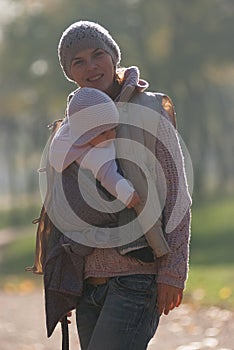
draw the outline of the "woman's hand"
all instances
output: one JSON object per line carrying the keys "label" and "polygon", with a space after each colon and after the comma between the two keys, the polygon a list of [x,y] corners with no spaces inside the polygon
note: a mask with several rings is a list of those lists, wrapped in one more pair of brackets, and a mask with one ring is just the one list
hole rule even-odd
{"label": "woman's hand", "polygon": [[179,306],[181,303],[183,296],[183,289],[178,288],[173,286],[161,283],[158,283],[158,298],[157,296],[158,302],[157,301],[158,306],[158,310],[160,315],[163,313],[166,315],[168,315],[170,311]]}
{"label": "woman's hand", "polygon": [[136,206],[140,201],[140,198],[137,192],[135,190],[130,198],[129,202],[128,200],[127,208],[132,208]]}

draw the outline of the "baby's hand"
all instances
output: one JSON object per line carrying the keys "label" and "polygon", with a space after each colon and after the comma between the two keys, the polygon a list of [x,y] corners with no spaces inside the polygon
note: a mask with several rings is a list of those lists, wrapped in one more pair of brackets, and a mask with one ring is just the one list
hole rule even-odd
{"label": "baby's hand", "polygon": [[128,201],[127,206],[127,208],[132,208],[136,206],[140,201],[140,198],[137,192],[135,190]]}

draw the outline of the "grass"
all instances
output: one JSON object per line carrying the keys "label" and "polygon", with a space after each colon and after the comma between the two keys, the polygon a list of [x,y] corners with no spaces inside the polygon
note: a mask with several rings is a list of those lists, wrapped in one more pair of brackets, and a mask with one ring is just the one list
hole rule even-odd
{"label": "grass", "polygon": [[35,235],[36,227],[33,225],[24,227],[16,228],[9,229],[13,234],[14,238],[11,242],[5,245],[0,251],[1,255],[0,272],[0,288],[3,288],[7,290],[17,290],[26,284],[27,285],[34,285],[36,286],[41,283],[41,278],[35,275],[30,272],[25,272],[25,267],[33,265],[34,258],[35,242]]}
{"label": "grass", "polygon": [[234,242],[234,199],[224,199],[218,201],[208,202],[193,208],[191,249],[190,271],[185,294],[185,299],[207,305],[217,305],[234,308],[234,256],[233,252]]}
{"label": "grass", "polygon": [[225,200],[203,204],[193,209],[192,229],[191,252],[191,263],[197,265],[213,265],[221,264],[221,265],[234,263],[234,256],[233,252],[234,242],[234,199],[230,200]]}
{"label": "grass", "polygon": [[5,209],[0,211],[0,229],[4,229],[5,227],[14,226],[14,227],[25,226],[25,224],[30,224],[33,219],[38,216],[40,208],[39,206],[34,204],[28,205],[23,204],[23,205],[11,208],[12,209]]}
{"label": "grass", "polygon": [[23,273],[25,266],[30,265],[33,261],[33,251],[35,243],[35,239],[34,235],[28,235],[30,228],[28,227],[25,228],[21,228],[21,233],[18,233],[18,237],[11,243],[6,246],[3,252],[3,261],[1,265],[1,274],[8,275],[9,273],[18,274]]}
{"label": "grass", "polygon": [[[234,242],[234,222],[233,218],[234,210],[234,200],[225,199],[219,201],[203,203],[201,206],[194,206],[193,210],[192,231],[190,271],[185,293],[185,301],[206,305],[215,305],[233,309],[234,311],[234,256],[233,252]],[[0,287],[12,290],[30,289],[33,285],[41,284],[41,277],[23,271],[26,266],[32,265],[34,256],[36,226],[32,225],[26,225],[13,230],[15,233],[15,239],[4,247],[0,252],[2,256],[0,263]],[[30,220],[35,216],[31,215]]]}
{"label": "grass", "polygon": [[[0,246],[0,288],[7,286],[14,290],[17,286],[30,280],[30,284],[34,280],[36,285],[39,280],[38,276],[25,272],[25,267],[33,264],[34,258],[35,241],[36,225],[31,224],[32,220],[39,216],[40,210],[40,198],[39,194],[30,196],[20,196],[16,197],[14,203],[11,203],[11,206],[7,205],[8,201],[3,199],[1,200],[0,223],[0,235],[4,233],[7,237],[8,233],[11,236],[8,244]],[[5,229],[7,232],[3,233]]]}
{"label": "grass", "polygon": [[186,288],[185,293],[185,301],[207,306],[214,305],[234,310],[234,272],[233,265],[223,265],[218,265],[211,266],[203,265],[192,265],[190,270],[189,277]]}

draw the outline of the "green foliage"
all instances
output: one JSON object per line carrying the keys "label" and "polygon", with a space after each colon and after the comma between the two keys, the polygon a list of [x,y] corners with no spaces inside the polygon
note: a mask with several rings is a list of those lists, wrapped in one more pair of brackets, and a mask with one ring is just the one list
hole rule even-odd
{"label": "green foliage", "polygon": [[[13,196],[17,188],[29,192],[37,188],[36,182],[33,178],[32,170],[39,162],[41,152],[48,137],[46,125],[53,120],[63,116],[66,104],[66,96],[76,86],[65,80],[57,58],[57,45],[62,32],[72,22],[82,19],[97,21],[108,29],[122,48],[122,66],[139,65],[142,77],[150,81],[150,89],[165,92],[172,97],[176,105],[179,130],[189,150],[193,162],[196,194],[203,198],[211,193],[228,192],[234,188],[234,171],[233,164],[230,160],[233,156],[233,59],[234,49],[232,43],[234,5],[232,1],[204,0],[191,1],[181,0],[174,2],[167,0],[122,0],[118,1],[112,0],[69,0],[65,2],[60,0],[29,2],[18,0],[22,7],[20,12],[1,28],[0,57],[1,72],[0,83],[0,118],[1,124],[0,137],[2,144],[0,151],[0,157],[3,161],[8,190]],[[18,182],[18,172],[21,163],[25,164],[21,175],[22,187]],[[32,161],[31,154],[35,155]]]}
{"label": "green foliage", "polygon": [[2,229],[8,227],[19,227],[27,225],[31,223],[34,218],[38,217],[40,208],[39,205],[30,205],[32,206],[22,207],[13,207],[7,210],[0,211],[0,229]]}
{"label": "green foliage", "polygon": [[57,58],[57,45],[62,32],[72,22],[82,19],[97,21],[108,29],[120,46],[122,53],[122,66],[138,65],[140,69],[142,78],[149,80],[151,90],[163,91],[172,97],[176,106],[179,131],[188,147],[193,163],[195,182],[195,204],[193,211],[191,251],[191,269],[186,292],[186,298],[201,303],[234,306],[233,264],[234,226],[233,216],[234,208],[233,200],[222,200],[200,204],[201,199],[228,194],[233,195],[234,184],[233,141],[234,120],[233,90],[233,58],[234,4],[232,0],[199,0],[195,1],[147,0],[75,0],[27,1],[19,0],[10,2],[22,5],[21,10],[0,26],[0,63],[1,67],[0,86],[0,160],[1,164],[0,187],[0,195],[10,195],[13,207],[8,211],[2,209],[0,213],[0,228],[11,226],[16,227],[16,240],[1,248],[3,260],[1,262],[2,286],[10,275],[22,279],[31,277],[23,271],[24,267],[32,263],[35,238],[35,226],[31,225],[28,229],[23,228],[39,213],[39,205],[22,206],[14,205],[16,195],[23,192],[30,193],[38,190],[38,176],[35,171],[39,166],[42,151],[49,135],[46,125],[50,122],[63,116],[68,93],[77,86],[65,80]]}

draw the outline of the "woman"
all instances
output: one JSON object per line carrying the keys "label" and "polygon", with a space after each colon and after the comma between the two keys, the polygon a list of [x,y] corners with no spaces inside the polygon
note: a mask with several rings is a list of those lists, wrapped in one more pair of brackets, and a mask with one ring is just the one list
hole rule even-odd
{"label": "woman", "polygon": [[[190,208],[191,202],[185,178],[183,162],[175,130],[168,121],[175,118],[173,106],[170,99],[166,95],[147,93],[143,91],[148,87],[148,83],[140,79],[138,69],[134,67],[118,69],[121,57],[120,48],[110,34],[101,26],[95,23],[86,21],[81,21],[73,24],[63,33],[59,43],[58,52],[60,63],[66,78],[74,82],[80,87],[88,87],[98,89],[106,93],[115,101],[121,103],[129,102],[151,108],[160,114],[157,127],[160,137],[150,145],[146,145],[150,137],[144,137],[144,146],[151,147],[162,170],[166,185],[166,189],[160,198],[165,197],[163,204],[160,222],[162,231],[169,248],[168,253],[159,258],[149,258],[150,248],[142,249],[137,249],[137,243],[134,250],[121,250],[114,247],[102,248],[98,246],[85,253],[83,261],[84,266],[82,291],[77,303],[76,313],[79,338],[82,350],[116,349],[121,350],[141,350],[146,349],[157,328],[161,313],[167,314],[181,303],[187,275],[189,238],[190,234]],[[119,159],[120,170],[133,184],[140,196],[146,197],[143,175],[134,165],[123,159]],[[88,206],[85,212],[85,220],[90,220],[91,225],[102,226],[103,232],[113,226],[113,221],[117,220],[117,225],[120,226],[120,216],[109,216],[105,225],[100,225],[98,212],[94,221],[91,210]],[[126,137],[138,142],[138,136],[143,132],[136,127],[126,123],[117,129],[117,138]],[[175,205],[183,207],[183,215],[169,232],[166,228]],[[172,154],[164,144],[164,137],[169,144],[173,139]],[[154,179],[160,193],[160,188],[159,184],[160,174]],[[55,299],[50,298],[47,304],[56,306]],[[76,210],[79,216],[85,211],[81,207]],[[69,299],[69,294],[65,295],[64,304]],[[70,169],[75,164],[70,164],[64,174]],[[45,264],[44,274],[49,269]],[[63,313],[68,310],[68,306],[63,309]],[[69,277],[63,275],[64,280]],[[55,269],[51,268],[50,273]]]}

